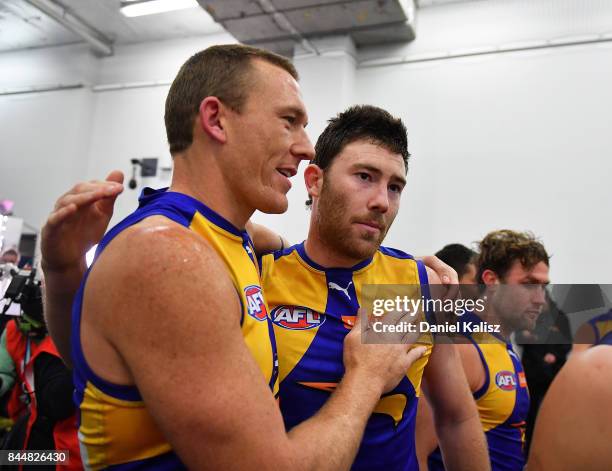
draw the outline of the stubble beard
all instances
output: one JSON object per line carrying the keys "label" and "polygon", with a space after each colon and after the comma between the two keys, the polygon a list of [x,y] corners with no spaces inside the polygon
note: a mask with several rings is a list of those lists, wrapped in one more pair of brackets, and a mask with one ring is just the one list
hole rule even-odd
{"label": "stubble beard", "polygon": [[[320,238],[323,244],[337,255],[359,261],[372,257],[380,245],[387,232],[381,231],[380,236],[364,231],[356,234],[356,229],[343,218],[348,212],[348,197],[334,191],[324,180],[318,204],[318,211],[317,218]],[[355,234],[352,238],[349,234]]]}

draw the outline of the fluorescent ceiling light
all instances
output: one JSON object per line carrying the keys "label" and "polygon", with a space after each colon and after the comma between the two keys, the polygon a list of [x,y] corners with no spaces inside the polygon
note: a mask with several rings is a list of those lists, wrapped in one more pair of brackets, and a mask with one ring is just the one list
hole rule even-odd
{"label": "fluorescent ceiling light", "polygon": [[132,17],[155,14],[171,11],[197,7],[199,7],[197,0],[152,0],[126,5],[121,7],[121,13],[128,17]]}

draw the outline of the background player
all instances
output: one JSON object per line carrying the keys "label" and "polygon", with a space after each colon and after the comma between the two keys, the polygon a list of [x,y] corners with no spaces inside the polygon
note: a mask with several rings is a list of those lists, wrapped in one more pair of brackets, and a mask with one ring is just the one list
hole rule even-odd
{"label": "background player", "polygon": [[[491,325],[500,325],[501,333],[466,334],[468,341],[457,345],[467,379],[479,412],[480,418],[487,440],[492,469],[503,471],[522,471],[525,462],[524,449],[524,433],[529,406],[529,395],[522,365],[510,342],[510,335],[517,330],[532,330],[545,303],[544,287],[549,281],[549,258],[543,245],[530,234],[506,230],[490,232],[479,244],[478,278],[487,288],[485,294],[490,298],[483,313],[463,315],[462,322],[480,323],[484,321]],[[431,452],[436,440],[431,434],[431,426],[427,427],[427,419],[419,420],[419,457],[429,455],[428,466],[430,470],[445,469],[442,457],[438,449]],[[503,284],[516,286],[508,289],[491,290]]]}

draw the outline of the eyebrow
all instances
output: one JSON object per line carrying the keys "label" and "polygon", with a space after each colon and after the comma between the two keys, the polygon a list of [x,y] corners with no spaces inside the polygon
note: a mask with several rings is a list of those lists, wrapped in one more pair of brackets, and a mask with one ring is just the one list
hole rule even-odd
{"label": "eyebrow", "polygon": [[528,276],[525,281],[529,284],[537,284],[547,286],[550,284],[550,281],[547,281],[543,283],[536,279],[530,276]]}
{"label": "eyebrow", "polygon": [[[355,170],[360,169],[367,170],[378,175],[382,174],[381,170],[376,167],[366,164],[356,163],[351,166]],[[405,177],[395,174],[391,176],[391,180],[399,182],[404,186],[406,185],[407,181]]]}

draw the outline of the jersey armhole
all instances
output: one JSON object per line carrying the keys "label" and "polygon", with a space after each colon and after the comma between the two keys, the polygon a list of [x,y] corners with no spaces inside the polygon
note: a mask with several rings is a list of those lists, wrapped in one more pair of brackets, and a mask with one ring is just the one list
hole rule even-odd
{"label": "jersey armhole", "polygon": [[473,392],[473,396],[475,400],[479,399],[485,394],[489,387],[490,383],[490,377],[489,370],[487,366],[486,361],[482,352],[482,351],[478,345],[471,337],[467,337],[470,341],[477,351],[483,367],[485,376],[485,379],[483,384],[477,391]]}

